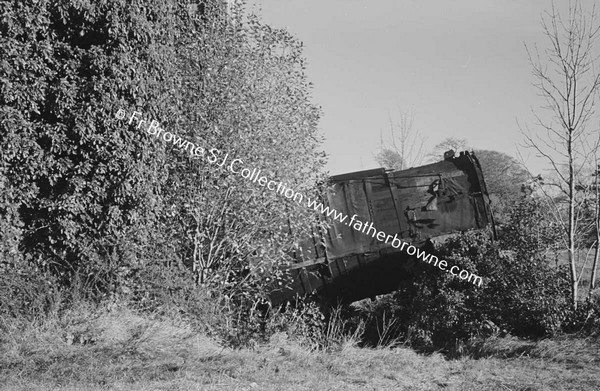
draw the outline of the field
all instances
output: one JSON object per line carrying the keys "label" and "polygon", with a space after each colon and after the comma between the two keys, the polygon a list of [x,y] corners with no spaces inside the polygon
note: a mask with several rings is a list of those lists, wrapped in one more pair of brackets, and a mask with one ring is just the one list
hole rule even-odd
{"label": "field", "polygon": [[489,340],[458,359],[448,360],[438,353],[421,355],[408,348],[360,348],[351,340],[329,351],[312,350],[283,334],[276,334],[268,342],[249,348],[234,350],[221,347],[215,340],[197,333],[182,319],[143,317],[123,308],[95,311],[80,309],[60,317],[49,318],[41,322],[5,323],[0,348],[0,388],[5,390],[323,390],[600,390],[600,341],[567,337],[535,342],[520,341],[514,338],[501,338]]}

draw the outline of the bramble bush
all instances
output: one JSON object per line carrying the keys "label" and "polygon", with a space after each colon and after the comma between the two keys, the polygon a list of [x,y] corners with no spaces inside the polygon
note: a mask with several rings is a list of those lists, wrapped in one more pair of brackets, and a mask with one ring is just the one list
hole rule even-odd
{"label": "bramble bush", "polygon": [[419,347],[455,349],[457,345],[473,338],[506,333],[523,337],[539,337],[553,335],[562,329],[570,315],[568,279],[565,270],[555,267],[552,257],[547,254],[556,241],[557,230],[546,218],[539,204],[533,200],[523,200],[513,210],[503,236],[498,241],[492,241],[487,232],[468,232],[450,239],[434,251],[439,258],[483,277],[483,285],[479,287],[445,273],[435,272],[428,264],[419,264],[416,274],[393,294],[380,298],[377,302],[359,308],[361,315],[369,318],[365,335],[365,343],[376,345],[381,336],[381,325],[392,318],[396,319],[392,331],[397,339]]}

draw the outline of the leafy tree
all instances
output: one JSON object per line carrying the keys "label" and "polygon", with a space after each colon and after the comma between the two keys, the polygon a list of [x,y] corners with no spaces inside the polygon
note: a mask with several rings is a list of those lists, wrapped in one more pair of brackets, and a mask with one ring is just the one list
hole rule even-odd
{"label": "leafy tree", "polygon": [[[170,257],[153,247],[160,239],[159,217],[163,206],[155,196],[153,186],[163,171],[161,157],[148,154],[149,139],[118,125],[110,116],[120,107],[130,105],[153,105],[160,94],[151,87],[151,79],[161,71],[146,74],[139,60],[151,54],[155,44],[173,32],[173,22],[156,16],[173,13],[173,4],[158,2],[151,3],[114,1],[97,4],[66,1],[14,1],[1,3],[0,29],[2,37],[0,51],[3,58],[0,103],[0,142],[7,183],[20,191],[14,205],[23,224],[23,236],[20,246],[27,260],[59,277],[64,285],[80,284],[84,291],[101,294],[120,278],[121,268],[137,255],[141,257],[155,253]],[[159,70],[164,62],[154,64]]]}
{"label": "leafy tree", "polygon": [[[162,271],[201,266],[194,271],[215,290],[222,285],[242,302],[244,285],[257,288],[264,282],[258,273],[260,267],[276,269],[291,241],[286,233],[300,234],[313,218],[294,202],[204,160],[190,158],[190,154],[150,135],[145,129],[152,119],[158,121],[161,128],[208,148],[217,148],[231,156],[309,196],[324,160],[316,127],[320,110],[310,102],[310,89],[304,73],[301,44],[284,31],[262,24],[257,17],[243,14],[244,4],[237,4],[225,16],[221,1],[206,1],[197,18],[185,1],[170,0],[85,2],[65,0],[15,1],[0,2],[0,53],[3,75],[0,79],[0,183],[11,191],[0,193],[3,253],[18,253],[7,268],[46,271],[59,278],[60,284],[97,298],[115,294],[130,294],[138,300],[147,300],[161,286],[177,289],[165,281],[169,274]],[[138,111],[146,124],[114,119],[120,109],[129,114]]]}
{"label": "leafy tree", "polygon": [[522,197],[521,189],[523,184],[531,178],[531,174],[514,158],[501,152],[489,150],[474,150],[475,154],[480,162],[484,176],[486,186],[492,202],[492,210],[497,220],[501,223],[505,222],[511,209]]}
{"label": "leafy tree", "polygon": [[405,165],[404,161],[401,155],[396,150],[384,148],[377,154],[375,158],[378,164],[383,167],[388,169],[401,170]]}
{"label": "leafy tree", "polygon": [[[261,23],[256,16],[249,15],[247,21],[242,22],[243,11],[242,7],[233,7],[230,22],[215,26],[188,43],[176,56],[183,71],[180,78],[188,84],[177,110],[196,120],[190,121],[174,116],[171,127],[181,129],[191,139],[201,140],[201,145],[227,151],[235,158],[242,160],[245,167],[258,169],[270,179],[276,179],[305,196],[311,196],[319,179],[324,156],[318,147],[321,139],[316,129],[320,110],[310,102],[310,89],[303,70],[302,44],[285,31],[274,29]],[[186,235],[177,238],[202,283],[214,283],[221,288],[223,284],[247,295],[251,290],[247,285],[240,286],[238,278],[229,278],[245,268],[250,272],[275,268],[285,257],[285,249],[293,246],[293,240],[307,233],[315,218],[305,207],[222,168],[194,162],[183,156],[177,159],[169,189],[177,189],[171,201],[178,206],[178,219]]]}
{"label": "leafy tree", "polygon": [[443,140],[434,146],[433,150],[429,155],[431,162],[436,162],[442,160],[446,151],[452,150],[457,153],[469,149],[467,139],[463,138],[449,137]]}

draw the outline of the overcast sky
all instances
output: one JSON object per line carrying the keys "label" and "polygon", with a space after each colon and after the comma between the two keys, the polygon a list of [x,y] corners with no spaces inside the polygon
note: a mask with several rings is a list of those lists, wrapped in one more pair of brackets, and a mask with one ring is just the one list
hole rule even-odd
{"label": "overcast sky", "polygon": [[[414,112],[415,126],[427,139],[428,150],[447,136],[466,138],[473,148],[497,150],[517,157],[516,144],[523,144],[517,121],[534,125],[531,110],[541,103],[532,84],[531,70],[524,44],[547,44],[540,27],[540,15],[551,6],[550,0],[433,0],[254,0],[264,21],[273,26],[286,28],[304,43],[308,77],[314,84],[314,102],[323,107],[321,129],[326,138],[325,150],[329,155],[328,170],[334,174],[378,167],[373,156],[379,149],[380,131],[389,132],[389,118],[398,119],[402,110]],[[531,156],[526,163],[534,174],[542,172],[543,164]]]}

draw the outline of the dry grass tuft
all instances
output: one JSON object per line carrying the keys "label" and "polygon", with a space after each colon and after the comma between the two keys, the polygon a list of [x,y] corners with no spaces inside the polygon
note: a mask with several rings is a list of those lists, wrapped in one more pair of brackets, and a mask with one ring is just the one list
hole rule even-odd
{"label": "dry grass tuft", "polygon": [[216,390],[310,390],[319,389],[342,390],[435,390],[439,389],[450,390],[583,390],[600,389],[600,374],[597,370],[600,357],[597,341],[567,338],[531,342],[512,338],[494,338],[469,347],[473,356],[449,361],[440,354],[423,355],[406,348],[359,348],[351,337],[343,338],[339,328],[330,330],[338,343],[318,349],[306,345],[301,337],[280,333],[273,335],[267,343],[250,349],[235,350],[225,349],[216,341],[194,331],[185,320],[175,314],[169,317],[141,315],[121,307],[90,308],[85,306],[38,322],[0,320],[0,389],[21,390]]}
{"label": "dry grass tuft", "polygon": [[59,315],[54,315],[42,320],[30,322],[14,319],[2,319],[0,341],[0,376],[29,379],[58,386],[61,381],[83,381],[99,384],[112,383],[116,381],[138,379],[147,376],[168,376],[182,369],[188,361],[209,360],[227,352],[216,341],[196,333],[181,319],[143,317],[123,307],[103,308],[94,309],[88,306],[81,306]]}
{"label": "dry grass tuft", "polygon": [[546,339],[535,342],[520,339],[512,336],[500,338],[491,338],[474,342],[466,349],[469,356],[476,359],[489,357],[506,358],[512,358],[525,357],[538,358],[559,363],[574,362],[600,362],[600,355],[599,340],[596,338],[573,338],[566,336],[558,337],[551,339]]}

